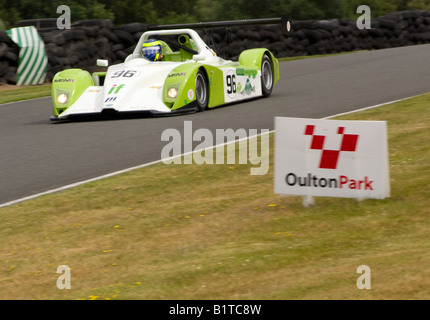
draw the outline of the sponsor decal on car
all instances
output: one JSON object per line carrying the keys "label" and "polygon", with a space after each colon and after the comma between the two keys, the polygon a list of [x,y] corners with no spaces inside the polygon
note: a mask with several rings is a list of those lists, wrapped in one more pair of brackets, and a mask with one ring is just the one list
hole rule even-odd
{"label": "sponsor decal on car", "polygon": [[260,81],[256,76],[258,75],[258,71],[254,69],[250,69],[240,68],[236,69],[232,68],[223,68],[224,78],[224,90],[225,102],[231,102],[261,95],[261,89],[259,85]]}
{"label": "sponsor decal on car", "polygon": [[189,88],[188,95],[189,100],[193,100],[194,98],[194,92],[191,88],[190,90]]}
{"label": "sponsor decal on car", "polygon": [[168,78],[173,77],[181,76],[185,76],[188,74],[186,73],[182,72],[184,73],[173,73],[168,75]]}
{"label": "sponsor decal on car", "polygon": [[118,94],[121,89],[125,87],[125,84],[121,84],[121,85],[114,84],[110,90],[109,89],[108,94]]}
{"label": "sponsor decal on car", "polygon": [[109,97],[104,101],[105,103],[110,102],[115,102],[117,98],[118,97]]}
{"label": "sponsor decal on car", "polygon": [[133,76],[137,76],[141,73],[139,71],[135,70],[120,70],[113,73],[113,74],[109,76],[109,79],[115,79],[122,78],[120,79],[125,80],[135,77]]}
{"label": "sponsor decal on car", "polygon": [[[252,85],[249,78],[246,81],[246,83],[244,89],[239,91],[242,95],[246,95],[249,96],[253,93],[255,92],[255,85]],[[242,86],[241,84],[240,89]]]}
{"label": "sponsor decal on car", "polygon": [[57,79],[53,81],[55,82],[53,83],[66,83],[73,82],[76,80],[74,79]]}
{"label": "sponsor decal on car", "polygon": [[236,75],[241,76],[246,76],[251,77],[255,79],[258,74],[258,71],[255,69],[251,69],[237,68],[236,71]]}

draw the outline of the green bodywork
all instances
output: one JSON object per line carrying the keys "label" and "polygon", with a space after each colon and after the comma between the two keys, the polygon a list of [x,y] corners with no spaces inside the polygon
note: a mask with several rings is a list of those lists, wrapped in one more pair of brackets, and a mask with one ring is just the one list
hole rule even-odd
{"label": "green bodywork", "polygon": [[[268,55],[272,63],[273,77],[273,85],[279,80],[279,62],[268,49],[251,49],[243,51],[239,57],[238,62],[234,62],[221,66],[223,67],[214,66],[192,62],[181,65],[171,71],[165,82],[163,94],[163,102],[172,110],[177,110],[195,101],[195,80],[198,70],[203,70],[206,76],[208,82],[209,94],[209,99],[208,108],[210,108],[221,105],[225,103],[224,90],[224,76],[221,68],[236,68],[237,74],[249,75],[255,77],[258,71],[261,71],[261,65],[264,54]],[[176,99],[172,99],[167,96],[168,91],[172,88],[178,89],[178,95]],[[191,89],[194,92],[193,99],[190,99],[188,94]],[[251,90],[246,87],[242,89]]]}
{"label": "green bodywork", "polygon": [[[165,82],[163,95],[165,104],[172,110],[176,110],[191,103],[196,100],[195,97],[195,80],[197,73],[200,69],[204,72],[208,82],[209,94],[209,102],[208,107],[216,106],[224,103],[223,72],[217,67],[195,63],[186,63],[175,68],[168,77]],[[167,92],[173,87],[178,90],[178,95],[176,99],[171,99],[167,96]],[[191,89],[193,93],[191,100],[189,94]]]}
{"label": "green bodywork", "polygon": [[[269,50],[263,48],[246,50],[241,53],[237,62],[228,63],[221,66],[214,66],[198,62],[191,62],[180,65],[171,71],[165,81],[163,91],[163,101],[165,105],[173,111],[189,105],[196,101],[195,84],[196,75],[199,70],[202,70],[206,77],[209,92],[208,103],[209,108],[225,104],[224,87],[224,80],[223,68],[235,68],[238,75],[247,75],[255,78],[258,72],[261,71],[261,65],[264,54],[268,55],[271,60],[273,73],[273,85],[279,80],[279,62]],[[103,79],[107,72],[96,72],[91,76],[89,72],[81,69],[67,69],[56,74],[53,80],[52,91],[52,99],[54,115],[58,116],[78,99],[85,91],[90,86],[96,86],[101,85],[99,79]],[[165,57],[167,61],[184,61],[192,58],[192,53],[181,49],[179,52],[166,52]],[[62,104],[57,101],[57,97],[63,93],[68,95],[68,99],[67,103]],[[171,88],[175,88],[179,91],[175,99],[169,98],[167,94]],[[186,38],[186,43],[183,44],[193,49],[195,46],[191,39]],[[239,83],[239,91],[244,90],[248,95],[251,89]]]}
{"label": "green bodywork", "polygon": [[276,84],[279,79],[279,62],[271,52],[266,49],[262,48],[258,48],[254,49],[244,50],[240,55],[238,61],[241,66],[254,67],[261,71],[261,65],[264,54],[267,54],[271,60],[273,73],[273,84]]}
{"label": "green bodywork", "polygon": [[[52,100],[54,115],[58,116],[75,102],[89,86],[93,86],[94,84],[93,80],[89,72],[81,69],[68,69],[57,73],[54,77],[52,81]],[[62,94],[66,94],[68,97],[67,103],[62,104],[57,101],[57,97]]]}

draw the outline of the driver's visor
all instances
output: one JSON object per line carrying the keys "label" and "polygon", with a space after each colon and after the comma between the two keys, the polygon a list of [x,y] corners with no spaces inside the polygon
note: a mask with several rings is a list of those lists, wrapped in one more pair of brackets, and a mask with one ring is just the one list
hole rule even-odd
{"label": "driver's visor", "polygon": [[145,56],[147,55],[156,54],[160,52],[161,51],[159,46],[155,46],[151,47],[144,47],[142,48],[142,52]]}

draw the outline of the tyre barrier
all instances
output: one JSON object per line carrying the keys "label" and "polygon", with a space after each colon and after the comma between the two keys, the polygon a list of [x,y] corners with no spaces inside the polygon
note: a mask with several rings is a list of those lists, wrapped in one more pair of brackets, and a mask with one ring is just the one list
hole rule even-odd
{"label": "tyre barrier", "polygon": [[0,85],[12,83],[10,84],[16,84],[16,73],[18,64],[19,48],[9,37],[5,31],[0,30]]}
{"label": "tyre barrier", "polygon": [[[292,21],[292,31],[287,35],[283,34],[280,25],[237,27],[223,28],[203,29],[196,29],[204,41],[216,51],[219,56],[228,59],[236,60],[243,50],[260,47],[268,48],[277,58],[336,53],[361,50],[373,50],[430,43],[430,12],[422,10],[394,12],[371,20],[371,29],[360,30],[354,21],[345,19],[296,21]],[[52,80],[56,72],[68,68],[81,68],[92,72],[100,70],[96,65],[96,59],[107,59],[110,64],[121,63],[133,50],[142,33],[148,29],[148,25],[138,22],[116,27],[112,21],[103,19],[83,20],[72,24],[71,29],[60,30],[55,27],[51,18],[44,22],[39,20],[20,21],[17,25],[35,25],[44,42],[48,59],[47,80]],[[5,32],[0,31],[0,84],[7,83],[15,84],[19,49],[10,39]]]}

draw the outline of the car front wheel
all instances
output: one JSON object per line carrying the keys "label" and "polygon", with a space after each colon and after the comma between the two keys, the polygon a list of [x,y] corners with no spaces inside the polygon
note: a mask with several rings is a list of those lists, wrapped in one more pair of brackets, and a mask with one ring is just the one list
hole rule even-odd
{"label": "car front wheel", "polygon": [[196,76],[195,93],[196,91],[196,100],[199,111],[202,111],[206,109],[208,105],[208,87],[206,77],[203,71],[199,70]]}

